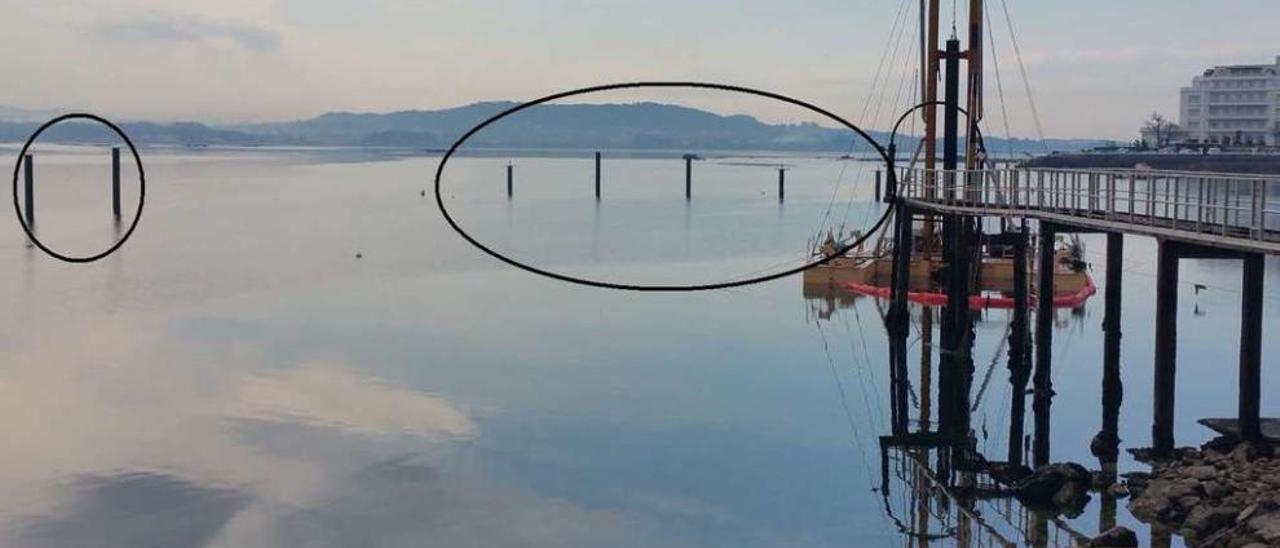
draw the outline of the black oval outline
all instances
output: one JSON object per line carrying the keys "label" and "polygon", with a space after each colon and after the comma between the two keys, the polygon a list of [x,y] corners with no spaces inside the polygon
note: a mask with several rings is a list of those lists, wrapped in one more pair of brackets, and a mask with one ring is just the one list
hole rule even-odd
{"label": "black oval outline", "polygon": [[536,105],[567,97],[603,91],[642,88],[691,88],[738,92],[777,100],[805,108],[822,115],[853,131],[871,145],[884,161],[887,170],[892,179],[892,163],[884,147],[858,126],[824,109],[803,101],[775,93],[734,85],[687,81],[639,81],[591,86],[544,96],[507,109],[485,120],[462,135],[448,150],[441,159],[437,167],[434,184],[436,202],[440,212],[452,229],[473,246],[506,263],[526,271],[560,281],[582,285],[617,290],[662,292],[703,291],[740,287],[787,277],[827,263],[864,242],[881,229],[894,210],[896,204],[891,204],[866,234],[831,256],[786,271],[738,281],[693,285],[643,285],[603,282],[556,273],[525,264],[490,249],[473,238],[459,226],[449,214],[442,197],[441,183],[444,167],[456,150],[475,134],[499,119]]}
{"label": "black oval outline", "polygon": [[[140,220],[145,202],[145,174],[139,153],[133,143],[121,128],[102,117],[89,113],[68,113],[49,120],[39,127],[28,139],[21,149],[14,167],[13,178],[13,198],[14,210],[20,225],[32,243],[47,254],[62,261],[72,263],[89,263],[103,258],[118,250],[133,233]],[[23,217],[18,197],[18,180],[21,163],[30,147],[41,134],[50,127],[58,123],[70,119],[85,119],[95,121],[107,126],[121,138],[129,148],[134,159],[139,175],[140,188],[136,213],[126,233],[114,244],[103,252],[91,256],[73,257],[61,254],[44,245],[34,234]]]}

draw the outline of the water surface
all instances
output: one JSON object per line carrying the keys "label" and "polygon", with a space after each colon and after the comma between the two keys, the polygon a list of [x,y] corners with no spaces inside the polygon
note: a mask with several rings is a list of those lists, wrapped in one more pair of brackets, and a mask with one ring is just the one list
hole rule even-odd
{"label": "water surface", "polygon": [[[64,265],[28,247],[16,223],[1,231],[0,404],[6,432],[0,477],[0,546],[892,546],[908,544],[879,495],[879,435],[888,434],[887,344],[877,302],[804,297],[798,277],[732,290],[690,294],[637,294],[569,285],[519,271],[480,253],[447,229],[429,192],[437,158],[330,151],[143,150],[148,176],[146,211],[139,229],[120,253],[90,265]],[[861,228],[874,220],[870,164],[823,158],[711,158],[695,164],[694,200],[683,199],[683,162],[676,158],[609,158],[603,200],[594,199],[589,158],[514,158],[460,158],[446,198],[473,235],[536,265],[596,278],[651,283],[722,281],[802,262],[808,240],[821,227]],[[1233,415],[1240,269],[1230,262],[1184,260],[1179,318],[1178,441],[1192,444],[1210,436],[1193,418]],[[1055,339],[1053,458],[1095,465],[1087,444],[1100,425],[1101,299],[1077,313],[1061,312]],[[1154,245],[1144,238],[1128,238],[1125,275],[1123,447],[1147,445],[1150,434]],[[973,419],[984,450],[1003,455],[1010,393],[1001,347],[1006,313],[990,312],[977,327],[978,381],[986,384]],[[111,229],[101,202],[66,199],[40,228],[73,243]],[[1267,326],[1280,318],[1280,269],[1268,262]],[[735,165],[787,163],[787,202],[778,203],[776,167]],[[1092,532],[1100,519],[1096,503],[1071,525]],[[1087,237],[1100,286],[1104,241]],[[505,164],[516,163],[516,197],[505,196]],[[1263,414],[1280,415],[1280,402],[1264,392]],[[1267,339],[1263,356],[1277,356],[1280,343]],[[888,509],[908,507],[898,489]],[[1148,533],[1123,512],[1119,521]]]}

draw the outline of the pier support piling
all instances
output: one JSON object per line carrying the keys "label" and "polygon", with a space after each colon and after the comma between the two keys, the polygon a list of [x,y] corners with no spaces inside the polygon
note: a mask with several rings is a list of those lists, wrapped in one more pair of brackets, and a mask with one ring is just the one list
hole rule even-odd
{"label": "pier support piling", "polygon": [[119,221],[121,217],[120,182],[120,147],[113,147],[111,152],[112,166],[112,211],[114,219]]}
{"label": "pier support piling", "polygon": [[882,171],[877,170],[875,173],[875,200],[878,202],[882,200]]}
{"label": "pier support piling", "polygon": [[1123,263],[1123,233],[1109,232],[1107,238],[1103,330],[1104,334],[1102,391],[1102,423],[1100,431],[1091,445],[1092,452],[1101,462],[1114,464],[1118,457],[1119,443],[1118,432],[1119,412],[1123,397],[1120,363],[1121,335],[1121,290]]}
{"label": "pier support piling", "polygon": [[513,197],[513,172],[514,166],[510,163],[506,166],[507,184],[507,196],[509,199]]}
{"label": "pier support piling", "polygon": [[1022,219],[1014,245],[1013,274],[1013,290],[1014,298],[1013,323],[1010,333],[1009,359],[1010,381],[1012,385],[1011,410],[1008,450],[1008,461],[1012,464],[1022,464],[1025,414],[1026,387],[1031,374],[1029,358],[1027,354],[1029,338],[1028,312],[1029,306],[1027,264],[1028,230],[1026,220]]}
{"label": "pier support piling", "polygon": [[601,152],[596,151],[594,155],[594,182],[595,198],[600,201],[601,195]]}
{"label": "pier support piling", "polygon": [[1038,281],[1036,327],[1033,411],[1034,419],[1033,462],[1035,466],[1048,465],[1050,458],[1050,410],[1053,393],[1052,386],[1052,342],[1055,257],[1054,251],[1055,227],[1051,223],[1041,222],[1039,227],[1038,258]]}
{"label": "pier support piling", "polygon": [[895,214],[892,279],[891,284],[890,325],[890,347],[892,427],[895,435],[904,435],[906,431],[906,349],[910,326],[907,296],[909,289],[910,265],[912,246],[912,212],[906,204],[899,200]]}
{"label": "pier support piling", "polygon": [[1241,438],[1250,441],[1262,441],[1260,421],[1261,354],[1264,271],[1265,265],[1263,256],[1259,254],[1251,254],[1243,257],[1242,306],[1240,356],[1238,418]]}
{"label": "pier support piling", "polygon": [[1176,243],[1162,239],[1158,245],[1155,323],[1156,321],[1154,372],[1154,402],[1152,436],[1153,450],[1156,457],[1165,457],[1171,455],[1174,445],[1173,425],[1174,415],[1176,365],[1176,326],[1178,277],[1178,254]]}

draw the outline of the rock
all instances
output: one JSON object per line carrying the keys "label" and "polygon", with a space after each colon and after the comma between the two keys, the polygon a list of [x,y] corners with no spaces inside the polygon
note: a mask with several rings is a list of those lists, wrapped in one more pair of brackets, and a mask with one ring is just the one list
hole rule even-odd
{"label": "rock", "polygon": [[1249,519],[1257,512],[1259,508],[1258,504],[1255,503],[1248,506],[1237,515],[1235,519],[1239,522],[1244,522]]}
{"label": "rock", "polygon": [[1180,513],[1175,503],[1185,499],[1196,498],[1195,502],[1198,503],[1198,498],[1194,495],[1199,484],[1192,479],[1174,481],[1162,480],[1152,481],[1145,491],[1131,500],[1129,508],[1135,515],[1146,520],[1168,520]]}
{"label": "rock", "polygon": [[1090,498],[1087,485],[1072,481],[1068,481],[1063,483],[1058,492],[1053,495],[1052,500],[1052,504],[1070,518],[1078,517],[1089,502]]}
{"label": "rock", "polygon": [[1106,462],[1115,462],[1119,453],[1118,448],[1120,440],[1115,432],[1108,432],[1104,430],[1097,433],[1091,441],[1090,446],[1091,453],[1100,460]]}
{"label": "rock", "polygon": [[1123,526],[1116,526],[1091,539],[1087,546],[1095,548],[1135,548],[1139,546],[1137,536],[1135,532]]}
{"label": "rock", "polygon": [[1088,500],[1088,488],[1092,481],[1092,475],[1087,469],[1077,463],[1059,463],[1042,466],[1020,481],[1014,487],[1015,494],[1023,501],[1040,507],[1054,507],[1068,512],[1080,510],[1082,498],[1086,504]]}
{"label": "rock", "polygon": [[1191,466],[1184,469],[1183,474],[1189,477],[1200,481],[1204,481],[1216,478],[1219,475],[1217,469],[1212,466],[1201,465],[1199,466]]}
{"label": "rock", "polygon": [[1202,539],[1235,522],[1236,517],[1239,513],[1239,509],[1232,507],[1214,507],[1206,504],[1194,508],[1188,515],[1183,524],[1184,529],[1188,530],[1192,537]]}
{"label": "rock", "polygon": [[1130,490],[1125,484],[1116,483],[1107,488],[1107,494],[1119,498],[1123,498],[1130,495]]}
{"label": "rock", "polygon": [[1235,447],[1230,453],[1230,458],[1237,464],[1247,464],[1256,460],[1261,457],[1267,457],[1274,453],[1269,444],[1242,442]]}
{"label": "rock", "polygon": [[1280,512],[1272,512],[1265,514],[1256,516],[1248,521],[1248,525],[1254,529],[1254,535],[1258,537],[1264,542],[1273,545],[1280,545]]}

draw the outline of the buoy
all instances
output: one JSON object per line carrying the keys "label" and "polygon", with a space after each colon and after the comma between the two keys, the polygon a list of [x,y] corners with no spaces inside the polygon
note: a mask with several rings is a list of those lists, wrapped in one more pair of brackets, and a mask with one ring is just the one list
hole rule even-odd
{"label": "buoy", "polygon": [[355,256],[357,259],[361,259],[362,258],[362,254],[358,252],[357,252]]}

